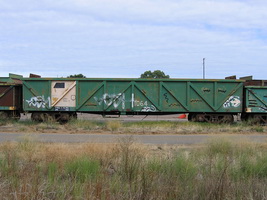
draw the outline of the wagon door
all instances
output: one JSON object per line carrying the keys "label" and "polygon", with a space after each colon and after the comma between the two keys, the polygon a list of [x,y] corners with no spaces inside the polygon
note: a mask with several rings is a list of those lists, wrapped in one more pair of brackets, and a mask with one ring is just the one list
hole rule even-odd
{"label": "wagon door", "polygon": [[70,111],[70,107],[76,107],[76,81],[52,81],[51,83],[51,87],[52,107],[55,107],[55,111]]}

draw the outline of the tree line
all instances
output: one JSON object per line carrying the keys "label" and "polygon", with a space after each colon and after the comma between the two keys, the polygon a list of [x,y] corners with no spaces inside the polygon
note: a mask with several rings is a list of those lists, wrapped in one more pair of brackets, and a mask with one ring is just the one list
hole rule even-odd
{"label": "tree line", "polygon": [[[142,74],[141,74],[139,78],[147,78],[158,79],[165,78],[169,79],[170,77],[170,76],[165,74],[163,71],[159,70],[155,70],[152,72],[151,70],[147,70],[149,71],[146,71]],[[86,78],[86,76],[82,74],[73,74],[75,75],[71,75],[66,78]]]}

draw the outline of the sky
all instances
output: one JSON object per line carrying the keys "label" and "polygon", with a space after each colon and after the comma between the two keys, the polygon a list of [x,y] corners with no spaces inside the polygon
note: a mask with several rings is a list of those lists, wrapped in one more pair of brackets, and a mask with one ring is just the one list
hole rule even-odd
{"label": "sky", "polygon": [[112,0],[4,0],[0,0],[0,77],[6,77],[10,72],[28,77],[30,73],[38,74],[44,77],[66,77],[73,74],[82,74],[89,78],[138,78],[144,72],[148,70],[162,70],[172,78],[203,78],[203,58],[205,58],[205,77],[211,79],[218,79],[233,75],[240,77],[253,75],[254,79],[267,79],[267,0],[261,0]]}

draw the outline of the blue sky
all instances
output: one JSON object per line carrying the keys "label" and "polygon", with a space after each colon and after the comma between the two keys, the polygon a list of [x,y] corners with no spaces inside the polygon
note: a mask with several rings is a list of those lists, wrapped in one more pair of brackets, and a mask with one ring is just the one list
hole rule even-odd
{"label": "blue sky", "polygon": [[8,76],[8,72],[27,76],[31,73],[39,74],[45,77],[65,77],[69,75],[81,73],[89,77],[117,77],[124,78],[139,77],[145,70],[162,70],[173,78],[202,78],[202,59],[206,57],[206,78],[221,78],[232,75],[242,76],[253,75],[255,79],[267,79],[267,1],[263,0],[147,0],[56,0],[45,0],[41,1],[31,0],[0,0],[0,76]]}

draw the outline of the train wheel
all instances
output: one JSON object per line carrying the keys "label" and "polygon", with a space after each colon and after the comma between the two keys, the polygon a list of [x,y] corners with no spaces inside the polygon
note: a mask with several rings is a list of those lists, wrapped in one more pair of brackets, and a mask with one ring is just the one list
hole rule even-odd
{"label": "train wheel", "polygon": [[233,115],[229,114],[224,114],[226,115],[223,115],[221,119],[220,118],[219,123],[225,123],[229,124],[234,122],[234,118]]}
{"label": "train wheel", "polygon": [[265,125],[267,125],[267,116],[262,116],[262,123]]}
{"label": "train wheel", "polygon": [[38,120],[39,118],[37,113],[32,113],[31,116],[31,120],[37,122],[38,122]]}
{"label": "train wheel", "polygon": [[198,119],[198,114],[190,114],[192,113],[188,114],[188,121],[193,122],[199,122]]}
{"label": "train wheel", "polygon": [[73,113],[71,113],[71,118],[76,120],[77,118],[77,113],[75,112]]}
{"label": "train wheel", "polygon": [[71,115],[68,113],[59,113],[61,114],[57,115],[56,120],[57,121],[61,124],[65,124],[69,122],[68,121],[71,119]]}
{"label": "train wheel", "polygon": [[188,121],[190,121],[191,122],[194,114],[190,113],[188,115]]}
{"label": "train wheel", "polygon": [[229,114],[191,114],[189,118],[189,121],[196,122],[200,122],[217,123],[232,123],[234,122],[234,118],[233,115]]}
{"label": "train wheel", "polygon": [[252,125],[261,124],[266,125],[267,123],[267,116],[265,115],[257,114],[253,114],[255,115],[249,115],[247,118],[248,123]]}
{"label": "train wheel", "polygon": [[261,124],[260,123],[260,118],[255,116],[256,115],[249,114],[251,115],[247,115],[245,118],[244,116],[242,120],[246,121],[249,125]]}
{"label": "train wheel", "polygon": [[31,117],[32,121],[39,122],[44,122],[49,120],[49,115],[47,113],[43,113],[35,112],[36,113],[32,113]]}
{"label": "train wheel", "polygon": [[204,114],[198,114],[196,115],[195,116],[195,120],[198,122],[208,122],[207,116]]}

